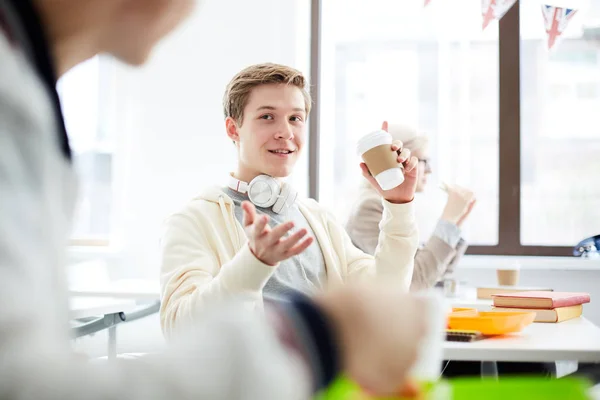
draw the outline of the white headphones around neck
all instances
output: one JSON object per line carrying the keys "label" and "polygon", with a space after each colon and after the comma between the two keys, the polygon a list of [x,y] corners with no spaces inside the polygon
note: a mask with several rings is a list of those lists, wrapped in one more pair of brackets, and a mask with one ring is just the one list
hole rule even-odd
{"label": "white headphones around neck", "polygon": [[298,194],[291,185],[286,184],[285,182],[280,185],[278,181],[272,177],[267,175],[259,175],[253,179],[250,183],[243,182],[232,176],[230,178],[228,187],[241,193],[247,193],[250,201],[256,206],[263,208],[267,208],[271,207],[272,211],[278,214],[284,213],[287,209],[295,203]]}

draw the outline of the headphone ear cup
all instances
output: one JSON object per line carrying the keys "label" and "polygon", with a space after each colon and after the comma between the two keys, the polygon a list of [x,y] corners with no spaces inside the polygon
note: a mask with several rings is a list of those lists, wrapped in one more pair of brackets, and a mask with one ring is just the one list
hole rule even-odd
{"label": "headphone ear cup", "polygon": [[272,177],[265,175],[259,175],[251,181],[248,187],[248,196],[251,202],[255,205],[262,208],[267,208],[272,206],[277,202],[281,189],[279,183]]}
{"label": "headphone ear cup", "polygon": [[293,205],[297,197],[297,193],[292,186],[285,183],[283,183],[279,197],[275,203],[272,208],[273,212],[279,214],[283,212],[292,205]]}

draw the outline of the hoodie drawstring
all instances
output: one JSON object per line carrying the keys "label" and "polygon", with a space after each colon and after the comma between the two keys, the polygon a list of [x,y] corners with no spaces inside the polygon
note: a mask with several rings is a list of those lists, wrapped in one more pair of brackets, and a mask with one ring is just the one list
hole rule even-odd
{"label": "hoodie drawstring", "polygon": [[237,235],[237,232],[234,232],[234,227],[237,227],[235,219],[236,218],[231,216],[231,213],[228,212],[227,208],[223,199],[223,195],[219,195],[218,200],[220,207],[221,212],[225,222],[231,241],[236,243],[237,249],[241,249],[241,244],[239,239],[239,235]]}

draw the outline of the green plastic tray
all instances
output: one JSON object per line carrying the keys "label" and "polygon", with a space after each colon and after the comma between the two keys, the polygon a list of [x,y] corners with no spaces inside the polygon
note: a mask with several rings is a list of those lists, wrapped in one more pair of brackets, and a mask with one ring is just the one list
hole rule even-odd
{"label": "green plastic tray", "polygon": [[[418,400],[463,400],[467,399],[508,400],[592,400],[588,393],[592,385],[586,380],[575,378],[552,379],[527,377],[512,377],[508,378],[502,378],[498,381],[475,378],[461,378],[440,381],[423,390],[424,394]],[[362,399],[360,389],[350,381],[342,377],[337,380],[324,392],[317,396],[315,400],[349,400]],[[405,400],[399,397],[379,397],[372,400]]]}

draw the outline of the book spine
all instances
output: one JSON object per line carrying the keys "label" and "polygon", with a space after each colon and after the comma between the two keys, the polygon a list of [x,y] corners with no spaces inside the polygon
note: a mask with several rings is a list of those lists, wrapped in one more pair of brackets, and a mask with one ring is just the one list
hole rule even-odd
{"label": "book spine", "polygon": [[571,306],[582,304],[591,302],[590,301],[590,296],[588,295],[582,295],[578,296],[560,299],[554,299],[552,306],[552,308],[555,308]]}

